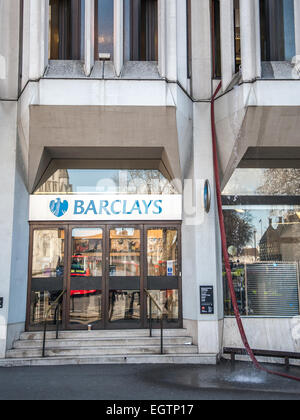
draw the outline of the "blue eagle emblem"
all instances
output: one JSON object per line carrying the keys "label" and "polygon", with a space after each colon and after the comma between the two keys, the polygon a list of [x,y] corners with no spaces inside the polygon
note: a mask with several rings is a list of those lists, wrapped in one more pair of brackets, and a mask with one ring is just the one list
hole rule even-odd
{"label": "blue eagle emblem", "polygon": [[68,201],[64,200],[63,202],[60,198],[57,198],[56,201],[54,200],[51,201],[49,206],[52,213],[58,218],[63,216],[68,210],[69,204],[68,206]]}

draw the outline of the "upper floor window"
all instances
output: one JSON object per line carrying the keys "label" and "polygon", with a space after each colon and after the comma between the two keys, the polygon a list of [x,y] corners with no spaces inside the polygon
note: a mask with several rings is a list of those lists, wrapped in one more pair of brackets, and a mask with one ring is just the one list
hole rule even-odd
{"label": "upper floor window", "polygon": [[191,4],[191,0],[186,0],[186,6],[187,12],[186,10],[187,16],[187,74],[188,78],[192,78],[192,23]]}
{"label": "upper floor window", "polygon": [[96,36],[95,49],[95,59],[111,60],[113,59],[114,45],[114,4],[113,0],[95,0],[95,32]]}
{"label": "upper floor window", "polygon": [[260,3],[261,27],[261,39],[262,61],[290,61],[295,55],[295,28],[294,5],[294,0],[261,0]]}
{"label": "upper floor window", "polygon": [[212,17],[213,33],[213,77],[217,79],[217,78],[221,78],[221,36],[220,23],[221,25],[220,18],[220,0],[214,0],[213,3]]}
{"label": "upper floor window", "polygon": [[240,0],[234,0],[234,32],[235,52],[235,72],[238,73],[241,65],[241,48],[240,27]]}
{"label": "upper floor window", "polygon": [[49,8],[49,59],[56,60],[79,60],[83,58],[84,52],[84,0],[50,0]]}
{"label": "upper floor window", "polygon": [[124,0],[124,55],[125,61],[158,61],[158,11],[157,0]]}

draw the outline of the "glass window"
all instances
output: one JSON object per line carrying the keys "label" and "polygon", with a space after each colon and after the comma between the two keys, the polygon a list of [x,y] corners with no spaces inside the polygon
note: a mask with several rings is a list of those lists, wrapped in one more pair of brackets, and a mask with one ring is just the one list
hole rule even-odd
{"label": "glass window", "polygon": [[241,65],[241,48],[240,27],[240,0],[234,0],[234,30],[235,50],[235,69],[236,73],[240,71],[239,70]]}
{"label": "glass window", "polygon": [[95,59],[112,60],[114,51],[114,2],[111,0],[95,0],[95,31],[97,38],[95,45]]}
{"label": "glass window", "polygon": [[158,61],[158,11],[157,0],[124,0],[124,57],[125,61]]}
{"label": "glass window", "polygon": [[82,60],[84,53],[84,0],[50,0],[49,7],[49,59],[54,60]]}
{"label": "glass window", "polygon": [[[179,316],[179,295],[178,290],[150,290],[149,292],[164,313],[166,321],[171,322],[178,322]],[[150,311],[150,299],[148,298],[147,302],[148,308],[147,313],[149,319],[152,311],[152,319],[159,321],[161,316],[161,313],[156,306],[152,302]]]}
{"label": "glass window", "polygon": [[[234,283],[240,310],[243,315],[264,316],[294,316],[299,315],[299,301],[298,296],[300,249],[300,206],[287,207],[274,206],[240,206],[234,209],[224,205],[224,216],[226,229],[228,249],[230,257]],[[233,315],[233,310],[224,273],[225,289],[225,311],[227,315]]]}
{"label": "glass window", "polygon": [[221,46],[220,17],[220,0],[214,0],[213,3],[213,25],[214,31],[213,35],[214,39],[214,73],[214,78],[221,78]]}
{"label": "glass window", "polygon": [[287,196],[300,195],[300,169],[294,168],[270,168],[266,169],[258,168],[237,168],[235,171],[230,180],[223,191],[223,195],[238,196],[256,195],[261,196]]}
{"label": "glass window", "polygon": [[141,251],[140,230],[132,227],[125,227],[123,228],[116,228],[110,231],[110,267],[109,269],[111,277],[140,277],[140,263]]}
{"label": "glass window", "polygon": [[[299,199],[300,187],[300,170],[291,168],[241,169],[236,170],[223,192],[231,197],[223,197],[223,209],[228,249],[236,294],[241,314],[248,316],[294,316],[299,315],[299,273],[300,251],[300,203]],[[224,270],[225,315],[233,315],[233,310]]]}
{"label": "glass window", "polygon": [[262,61],[290,61],[295,55],[295,30],[294,7],[294,0],[260,0],[261,32],[261,39]]}
{"label": "glass window", "polygon": [[[170,181],[163,176],[160,171],[156,170],[94,170],[58,169],[34,194],[83,194],[87,193],[100,194],[154,194],[158,195],[169,194],[177,194],[177,191]],[[46,183],[46,188],[43,187]]]}
{"label": "glass window", "polygon": [[136,291],[120,290],[111,290],[109,294],[109,314],[108,318],[111,323],[118,321],[140,321],[140,291],[134,290]]}
{"label": "glass window", "polygon": [[187,77],[190,78],[192,77],[192,25],[191,4],[191,0],[186,0],[187,20]]}
{"label": "glass window", "polygon": [[178,276],[178,233],[176,229],[160,228],[147,230],[147,249],[148,271],[148,276],[159,277],[169,277]]}
{"label": "glass window", "polygon": [[103,231],[99,228],[77,228],[72,230],[72,244],[71,267],[71,280],[70,303],[70,323],[84,325],[93,324],[102,320],[102,292],[99,288],[100,283],[95,278],[103,276]]}
{"label": "glass window", "polygon": [[30,324],[34,326],[42,324],[47,316],[48,321],[53,321],[55,316],[61,320],[61,314],[55,314],[55,308],[48,312],[50,306],[59,296],[63,289],[64,267],[65,263],[64,259],[65,233],[63,229],[48,229],[46,230],[34,230],[33,235],[32,273],[31,280],[31,293],[30,316]]}

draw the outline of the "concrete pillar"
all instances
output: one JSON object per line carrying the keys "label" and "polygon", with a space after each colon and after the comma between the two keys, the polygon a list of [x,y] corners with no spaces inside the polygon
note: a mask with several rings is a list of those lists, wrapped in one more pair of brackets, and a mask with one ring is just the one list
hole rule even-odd
{"label": "concrete pillar", "polygon": [[166,76],[168,80],[173,81],[177,81],[177,7],[176,0],[165,0],[166,27]]}
{"label": "concrete pillar", "polygon": [[256,21],[257,17],[256,8],[256,0],[240,0],[240,14],[241,36],[241,53],[242,71],[243,81],[250,81],[254,80],[257,76],[257,38],[256,34],[257,30],[257,25]]}
{"label": "concrete pillar", "polygon": [[123,50],[124,40],[123,34],[124,34],[123,28],[124,16],[124,7],[123,0],[114,0],[114,63],[116,74],[119,77],[121,73],[123,65],[124,59],[124,54]]}
{"label": "concrete pillar", "polygon": [[225,91],[230,83],[235,72],[234,41],[234,13],[233,0],[221,0],[220,4],[221,28],[221,51],[222,73],[222,83],[223,91]]}
{"label": "concrete pillar", "polygon": [[212,95],[212,55],[211,32],[211,7],[210,0],[191,0],[192,31],[192,96],[197,100],[206,99],[210,99]]}
{"label": "concrete pillar", "polygon": [[18,95],[18,74],[19,52],[19,0],[8,0],[4,1],[0,1],[0,99],[16,99]]}
{"label": "concrete pillar", "polygon": [[295,35],[296,51],[296,55],[300,55],[300,4],[299,0],[294,0],[294,6],[295,24]]}
{"label": "concrete pillar", "polygon": [[[183,312],[184,325],[197,343],[200,353],[220,354],[222,343],[223,301],[222,274],[222,262],[220,248],[220,236],[217,217],[217,207],[215,202],[214,185],[213,159],[211,135],[210,112],[210,103],[194,103],[194,122],[193,155],[190,174],[194,184],[194,191],[197,182],[209,180],[213,198],[210,212],[203,215],[197,220],[194,226],[186,225],[186,219],[183,224],[183,278],[188,287],[184,286],[183,303],[184,314]],[[200,308],[200,286],[214,286],[214,315],[202,315]],[[197,191],[196,196],[201,192]]]}
{"label": "concrete pillar", "polygon": [[29,26],[30,30],[29,37],[29,80],[36,80],[43,76],[47,62],[48,56],[48,27],[49,23],[45,20],[48,15],[48,1],[46,5],[45,0],[30,0],[30,12],[29,17],[30,21]]}
{"label": "concrete pillar", "polygon": [[[0,292],[0,297],[4,297],[4,307],[0,311],[0,358],[5,358],[9,304],[9,299],[12,262],[13,229],[14,207],[15,161],[16,163],[16,132],[17,110],[17,102],[0,102],[0,171],[1,175],[0,194],[0,236],[5,244],[2,248],[0,254],[1,273]],[[24,281],[27,278],[24,272]]]}
{"label": "concrete pillar", "polygon": [[94,28],[94,12],[95,14],[94,0],[85,0],[85,40],[84,59],[85,63],[84,67],[86,76],[89,76],[94,65],[94,45],[95,39]]}
{"label": "concrete pillar", "polygon": [[255,6],[255,14],[256,34],[256,77],[261,78],[262,73],[261,56],[261,39],[260,18],[260,1],[258,0],[254,0]]}
{"label": "concrete pillar", "polygon": [[166,0],[158,0],[158,70],[161,77],[165,78],[166,76]]}

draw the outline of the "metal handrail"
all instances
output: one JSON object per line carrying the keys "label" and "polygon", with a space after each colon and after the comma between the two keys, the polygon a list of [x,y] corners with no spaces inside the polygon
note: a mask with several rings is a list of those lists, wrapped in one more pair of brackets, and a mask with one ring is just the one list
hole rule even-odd
{"label": "metal handrail", "polygon": [[54,320],[56,327],[56,339],[58,339],[58,325],[59,325],[58,321],[58,317],[57,315],[59,306],[61,305],[61,299],[66,292],[66,290],[65,290],[61,292],[61,293],[57,298],[49,307],[45,315],[44,322],[44,329],[43,342],[43,346],[42,357],[45,357],[46,337],[47,332],[48,316],[53,307],[57,307],[55,309],[55,315]]}
{"label": "metal handrail", "polygon": [[148,297],[149,297],[150,301],[150,314],[149,321],[150,337],[152,337],[152,301],[156,307],[159,311],[161,315],[160,319],[161,339],[161,354],[164,354],[164,338],[163,331],[164,327],[163,323],[164,315],[164,310],[162,309],[154,298],[148,290],[144,289],[145,292]]}

